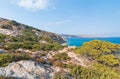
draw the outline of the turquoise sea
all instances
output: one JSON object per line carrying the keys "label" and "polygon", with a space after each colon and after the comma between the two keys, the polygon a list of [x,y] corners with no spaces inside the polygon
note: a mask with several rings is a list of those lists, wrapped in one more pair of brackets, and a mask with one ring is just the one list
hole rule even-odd
{"label": "turquoise sea", "polygon": [[77,47],[81,46],[86,42],[88,42],[94,40],[101,40],[111,42],[116,44],[120,44],[120,37],[114,37],[110,38],[66,38],[67,42],[68,45],[71,46],[77,46]]}

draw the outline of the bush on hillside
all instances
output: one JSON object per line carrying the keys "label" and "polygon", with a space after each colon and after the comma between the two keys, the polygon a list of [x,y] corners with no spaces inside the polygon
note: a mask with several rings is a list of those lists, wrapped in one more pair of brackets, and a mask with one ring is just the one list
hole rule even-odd
{"label": "bush on hillside", "polygon": [[81,56],[90,57],[91,57],[99,62],[99,63],[110,66],[119,66],[120,60],[119,62],[119,58],[115,55],[118,54],[120,51],[120,45],[119,44],[115,44],[108,42],[96,40],[93,41],[85,43],[82,47],[75,49],[75,52],[81,55]]}
{"label": "bush on hillside", "polygon": [[0,67],[2,67],[6,66],[11,63],[14,62],[22,60],[29,60],[31,58],[29,56],[25,54],[14,53],[12,54],[0,54]]}
{"label": "bush on hillside", "polygon": [[7,35],[0,34],[0,42],[3,42],[5,40],[6,36]]}
{"label": "bush on hillside", "polygon": [[61,71],[56,73],[55,74],[53,79],[71,79],[68,74],[65,73]]}

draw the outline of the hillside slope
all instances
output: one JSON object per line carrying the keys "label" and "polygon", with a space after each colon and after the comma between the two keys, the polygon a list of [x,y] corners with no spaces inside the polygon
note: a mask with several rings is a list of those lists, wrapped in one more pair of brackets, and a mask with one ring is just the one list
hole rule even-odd
{"label": "hillside slope", "polygon": [[54,33],[48,32],[34,28],[30,26],[23,24],[17,22],[13,20],[9,20],[1,18],[0,19],[0,33],[2,34],[14,36],[24,35],[24,33],[23,32],[27,30],[29,30],[29,32],[34,32],[37,37],[40,37],[49,38],[61,44],[66,42],[65,41],[65,40],[58,35]]}

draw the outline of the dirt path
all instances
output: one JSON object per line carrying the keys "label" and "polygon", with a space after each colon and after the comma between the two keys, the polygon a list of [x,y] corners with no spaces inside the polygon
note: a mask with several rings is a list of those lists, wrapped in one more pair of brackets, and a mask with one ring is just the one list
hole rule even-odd
{"label": "dirt path", "polygon": [[85,64],[85,60],[84,59],[77,56],[78,55],[72,52],[68,52],[70,53],[67,53],[70,58],[71,56],[71,62],[72,62],[79,65],[86,67],[88,66]]}

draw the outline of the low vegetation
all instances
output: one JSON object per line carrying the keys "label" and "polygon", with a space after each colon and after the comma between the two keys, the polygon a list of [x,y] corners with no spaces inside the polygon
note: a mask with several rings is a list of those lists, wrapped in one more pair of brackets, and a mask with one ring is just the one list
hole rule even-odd
{"label": "low vegetation", "polygon": [[[64,74],[63,72],[56,73],[54,77],[54,79],[71,79],[69,78],[78,79],[120,79],[120,58],[118,55],[120,52],[120,45],[118,44],[113,44],[109,42],[97,40],[93,40],[95,41],[88,42],[84,44],[84,45],[80,47],[75,49],[74,52],[82,57],[83,57],[89,60],[89,59],[93,59],[90,61],[94,61],[94,63],[89,67],[84,67],[72,64],[64,63],[72,59],[66,54],[68,53],[59,53],[54,56],[53,57],[53,58],[49,60],[52,66],[57,67],[65,68],[69,70],[68,74]],[[28,30],[24,30],[23,35],[20,35],[16,37],[0,34],[0,41],[2,45],[2,47],[0,44],[0,48],[6,49],[9,50],[16,50],[20,48],[35,51],[40,51],[38,50],[47,51],[57,51],[63,48],[60,44],[48,37],[40,36],[38,37],[35,33],[34,31],[30,31],[32,28]],[[28,54],[22,53],[8,53],[10,54],[5,53],[4,54],[0,54],[0,67],[2,67],[6,66],[12,62],[15,62],[21,60],[27,60],[32,59]],[[35,61],[43,63],[46,63],[46,61],[44,58],[38,57],[39,58],[35,58]],[[0,79],[15,79],[11,77],[4,78],[6,77],[0,76]],[[15,25],[16,25],[16,23],[14,21],[10,24]],[[44,41],[42,42],[39,41]],[[6,28],[5,26],[4,28]]]}
{"label": "low vegetation", "polygon": [[68,55],[67,53],[60,53],[56,54],[53,58],[54,60],[65,61],[69,61],[71,59]]}
{"label": "low vegetation", "polygon": [[83,45],[83,46],[76,49],[75,48],[75,53],[80,54],[78,55],[83,56],[87,58],[91,58],[92,60],[97,61],[89,68],[80,67],[78,66],[73,68],[71,71],[72,76],[76,76],[76,79],[120,79],[119,72],[120,74],[120,71],[117,71],[120,69],[119,64],[120,66],[120,58],[115,54],[118,54],[120,51],[120,45],[118,44],[113,44],[109,42],[101,41],[97,40],[93,40],[95,41],[88,42]]}
{"label": "low vegetation", "polygon": [[[56,73],[55,76],[56,79],[120,79],[120,59],[118,55],[120,51],[120,45],[119,44],[113,44],[109,42],[105,42],[105,41],[94,40],[90,42],[85,43],[84,45],[78,48],[77,48],[74,51],[77,54],[85,58],[88,59],[89,62],[89,59],[91,59],[90,61],[94,61],[94,63],[91,66],[85,67],[79,65],[76,65],[76,64],[66,64],[66,66],[65,67],[70,70],[70,72],[68,72],[70,74]],[[62,57],[61,57],[61,55],[58,55],[55,57],[57,59],[61,60]],[[63,56],[63,59],[64,59],[64,56]],[[59,56],[58,58],[57,56]],[[59,58],[60,56],[61,58]]]}
{"label": "low vegetation", "polygon": [[17,78],[9,77],[0,76],[0,79],[15,79]]}
{"label": "low vegetation", "polygon": [[6,66],[11,63],[14,62],[22,60],[29,60],[31,58],[29,56],[25,54],[14,53],[12,54],[0,54],[0,67],[2,67]]}
{"label": "low vegetation", "polygon": [[6,36],[7,35],[0,34],[0,42],[3,42],[5,40]]}
{"label": "low vegetation", "polygon": [[53,58],[48,61],[55,67],[59,67],[64,68],[66,67],[66,64],[62,62],[70,61],[68,60],[72,59],[65,53],[57,53],[57,54],[53,56]]}
{"label": "low vegetation", "polygon": [[90,42],[85,43],[82,47],[76,49],[75,52],[80,55],[87,57],[90,57],[98,61],[98,63],[103,64],[106,66],[112,66],[110,67],[118,66],[119,66],[120,61],[119,63],[120,58],[117,56],[115,55],[118,54],[120,51],[120,45],[116,44],[111,44],[113,43],[103,41],[95,40]]}
{"label": "low vegetation", "polygon": [[54,77],[53,79],[71,79],[67,76],[69,75],[61,71],[59,72],[57,72]]}
{"label": "low vegetation", "polygon": [[[63,48],[63,46],[62,46],[58,43],[50,38],[49,38],[42,36],[38,37],[35,33],[35,32],[29,30],[25,30],[24,33],[24,35],[20,35],[16,37],[12,36],[8,36],[6,35],[0,34],[0,42],[4,42],[4,49],[11,50],[11,49],[14,50],[21,48],[25,49],[34,50],[39,50],[48,51],[52,50],[55,51],[59,50]],[[42,43],[39,41],[43,41],[47,43]]]}

